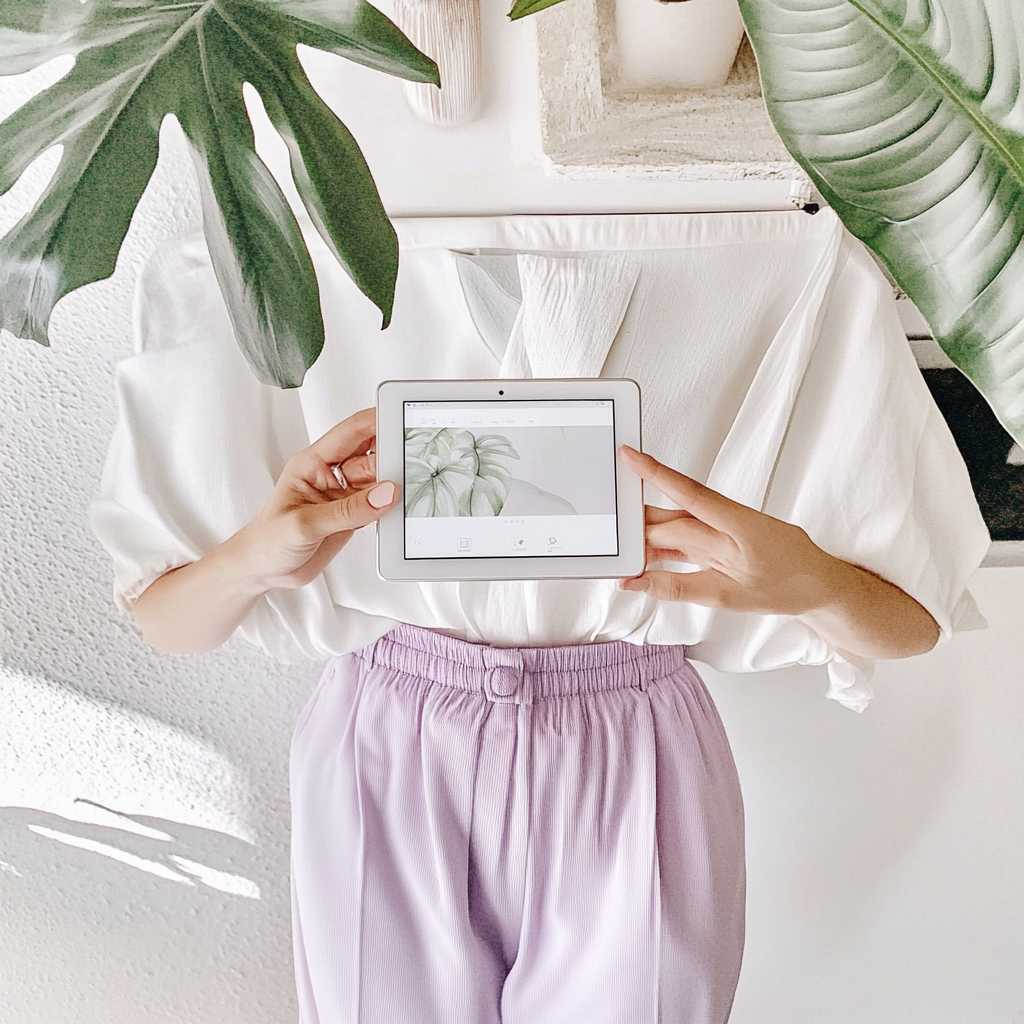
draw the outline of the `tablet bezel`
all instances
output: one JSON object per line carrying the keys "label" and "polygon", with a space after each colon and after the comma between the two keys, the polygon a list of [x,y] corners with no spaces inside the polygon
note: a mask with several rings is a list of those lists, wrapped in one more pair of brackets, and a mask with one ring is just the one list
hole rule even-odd
{"label": "tablet bezel", "polygon": [[[405,496],[377,523],[378,575],[385,581],[437,581],[543,579],[597,579],[635,576],[642,572],[645,564],[643,482],[616,458],[616,485],[619,555],[472,557],[405,559]],[[411,401],[449,401],[614,400],[615,452],[623,443],[641,451],[640,389],[635,381],[627,379],[561,379],[395,380],[381,382],[377,392],[377,427],[376,446],[378,478],[404,483],[404,403]]]}

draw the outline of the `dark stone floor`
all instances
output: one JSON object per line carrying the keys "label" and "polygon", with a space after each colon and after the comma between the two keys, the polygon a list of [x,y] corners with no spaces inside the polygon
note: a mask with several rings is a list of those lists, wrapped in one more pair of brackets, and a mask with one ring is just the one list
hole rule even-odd
{"label": "dark stone floor", "polygon": [[926,369],[921,372],[948,424],[966,463],[981,511],[994,541],[1024,540],[1024,466],[1007,465],[1006,459],[1014,441],[998,421],[985,400],[964,375],[958,369]]}

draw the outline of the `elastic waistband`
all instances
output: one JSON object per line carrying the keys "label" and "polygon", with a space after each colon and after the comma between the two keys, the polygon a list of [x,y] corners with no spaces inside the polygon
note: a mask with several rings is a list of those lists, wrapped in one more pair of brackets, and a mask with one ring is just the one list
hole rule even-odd
{"label": "elastic waistband", "polygon": [[651,683],[685,669],[696,675],[685,658],[685,647],[654,645],[640,646],[621,641],[594,644],[531,648],[505,648],[469,642],[415,626],[401,625],[355,654],[372,666],[378,666],[431,681],[458,690],[481,693],[489,699],[508,703],[528,703],[556,696],[631,688],[645,688]]}

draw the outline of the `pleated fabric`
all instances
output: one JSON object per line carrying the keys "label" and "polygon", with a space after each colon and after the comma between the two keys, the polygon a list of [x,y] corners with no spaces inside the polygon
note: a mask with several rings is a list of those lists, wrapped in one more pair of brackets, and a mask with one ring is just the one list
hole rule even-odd
{"label": "pleated fabric", "polygon": [[682,647],[615,644],[514,649],[474,644],[416,627],[401,626],[366,648],[332,660],[297,725],[292,746],[292,885],[297,982],[302,1024],[724,1024],[729,1015],[741,962],[744,925],[743,810],[733,758],[715,707]]}

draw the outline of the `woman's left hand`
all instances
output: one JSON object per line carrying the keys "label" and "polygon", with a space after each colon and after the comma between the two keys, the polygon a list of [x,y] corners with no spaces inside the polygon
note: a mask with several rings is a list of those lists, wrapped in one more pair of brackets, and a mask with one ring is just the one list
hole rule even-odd
{"label": "woman's left hand", "polygon": [[680,506],[679,511],[645,506],[647,563],[664,559],[700,565],[699,571],[683,573],[653,569],[621,582],[622,589],[647,592],[654,597],[749,612],[801,615],[826,603],[837,560],[815,545],[803,529],[740,504],[639,452],[623,445],[620,455],[631,469]]}
{"label": "woman's left hand", "polygon": [[698,572],[682,573],[653,570],[620,582],[624,590],[648,592],[654,597],[746,612],[797,616],[837,649],[867,658],[901,658],[930,651],[939,638],[939,626],[928,611],[899,587],[872,572],[832,556],[813,543],[803,529],[739,504],[649,457],[623,445],[621,455],[628,466],[680,506],[679,511],[646,506],[647,562],[665,559],[700,565]]}

